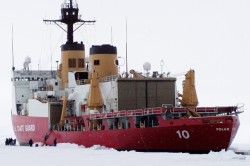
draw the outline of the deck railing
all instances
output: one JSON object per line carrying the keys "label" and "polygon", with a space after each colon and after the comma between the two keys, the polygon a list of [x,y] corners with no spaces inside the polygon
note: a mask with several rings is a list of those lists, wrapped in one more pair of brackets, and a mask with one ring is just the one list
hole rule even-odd
{"label": "deck railing", "polygon": [[[116,112],[111,112],[94,114],[90,114],[89,117],[91,119],[96,119],[111,118],[122,117],[137,116],[152,115],[163,114],[168,112],[171,113],[180,113],[188,111],[186,110],[188,109],[184,107],[166,108],[159,107],[155,108],[142,109],[132,110],[124,110]],[[231,106],[227,107],[196,107],[195,110],[196,111],[199,113],[204,113],[223,114],[231,114],[236,113],[234,114],[241,113],[238,109],[239,107],[237,106]],[[244,109],[242,108],[240,106],[240,109]]]}
{"label": "deck railing", "polygon": [[115,81],[118,77],[118,75],[109,75],[111,76],[102,77],[104,78],[100,79],[100,82],[104,82]]}

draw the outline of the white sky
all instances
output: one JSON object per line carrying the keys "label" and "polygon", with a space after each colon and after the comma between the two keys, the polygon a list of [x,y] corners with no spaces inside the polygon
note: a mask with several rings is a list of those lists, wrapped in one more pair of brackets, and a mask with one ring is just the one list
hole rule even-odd
{"label": "white sky", "polygon": [[[200,106],[216,106],[235,105],[238,103],[245,103],[245,113],[240,115],[241,123],[241,128],[237,136],[235,141],[242,142],[250,142],[250,135],[249,131],[250,123],[249,119],[250,115],[250,77],[249,73],[250,69],[250,0],[244,0],[138,0],[134,1],[122,0],[93,0],[89,1],[85,0],[77,0],[82,18],[87,20],[96,19],[97,23],[93,26],[91,25],[83,27],[74,34],[77,41],[84,41],[87,55],[90,46],[94,44],[104,44],[112,42],[118,49],[118,56],[125,57],[125,29],[126,17],[128,24],[128,63],[129,67],[139,71],[143,71],[142,65],[146,61],[150,62],[152,67],[152,71],[161,70],[160,61],[164,60],[165,64],[163,68],[165,72],[171,72],[173,75],[184,72],[192,68],[196,70],[196,85]],[[14,28],[14,46],[15,64],[16,68],[21,69],[25,56],[30,56],[32,60],[32,68],[37,69],[39,64],[40,68],[46,69],[50,69],[52,56],[53,67],[56,67],[56,60],[60,60],[60,45],[65,42],[66,34],[59,28],[55,25],[47,25],[43,23],[42,19],[58,19],[60,14],[60,6],[63,0],[41,0],[37,1],[27,0],[10,0],[6,1],[0,0],[1,4],[0,9],[0,13],[1,27],[0,32],[1,50],[0,73],[1,77],[0,96],[1,101],[0,132],[2,128],[10,127],[11,91],[11,66],[12,62],[11,57],[11,29],[12,23]],[[178,87],[181,88],[181,82],[183,77],[178,77]],[[121,66],[121,71],[125,70],[125,66]]]}

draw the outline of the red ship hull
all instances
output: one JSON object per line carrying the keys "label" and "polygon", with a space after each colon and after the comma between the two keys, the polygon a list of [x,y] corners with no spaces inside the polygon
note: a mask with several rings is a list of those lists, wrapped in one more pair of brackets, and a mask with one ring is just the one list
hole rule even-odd
{"label": "red ship hull", "polygon": [[[73,143],[87,147],[90,147],[94,145],[101,145],[109,148],[113,148],[119,150],[153,151],[180,152],[187,152],[202,153],[212,151],[219,151],[223,149],[227,150],[232,142],[237,132],[240,123],[237,116],[219,116],[195,118],[185,118],[169,120],[164,120],[163,118],[159,118],[159,124],[160,125],[148,128],[136,128],[133,124],[129,129],[113,130],[103,129],[105,130],[87,131],[62,131],[54,130],[48,131],[48,118],[29,117],[25,116],[12,115],[12,121],[16,137],[19,143],[22,145],[28,144],[28,140],[32,138],[34,142],[44,142],[44,135],[49,132],[49,137],[45,144],[52,145],[53,141],[56,137],[58,143]],[[133,123],[132,116],[129,121]],[[82,116],[85,120],[88,117]]]}

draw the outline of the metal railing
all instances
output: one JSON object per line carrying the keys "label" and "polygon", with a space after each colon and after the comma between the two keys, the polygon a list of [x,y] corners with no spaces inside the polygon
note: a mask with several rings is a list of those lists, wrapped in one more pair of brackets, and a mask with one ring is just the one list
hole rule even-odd
{"label": "metal railing", "polygon": [[[70,3],[63,3],[61,6],[61,8],[70,8]],[[72,8],[77,9],[78,8],[78,4],[74,3],[72,3]]]}
{"label": "metal railing", "polygon": [[[104,113],[92,114],[89,115],[89,119],[104,119],[122,117],[139,116],[150,115],[157,115],[167,113],[167,112],[172,113],[180,113],[188,111],[186,110],[188,109],[184,107],[180,107],[166,108],[159,107],[155,108],[142,109],[132,110],[123,110],[121,111]],[[233,112],[239,112],[238,107],[236,106],[231,106],[227,107],[196,107],[195,110],[196,111],[199,113],[204,113],[223,114],[233,114]]]}
{"label": "metal railing", "polygon": [[115,81],[118,77],[118,75],[109,75],[111,76],[102,77],[104,78],[100,79],[100,82],[104,82]]}
{"label": "metal railing", "polygon": [[58,124],[54,124],[56,125],[53,125],[52,129],[54,130],[61,131],[85,131],[86,129],[87,128],[83,125],[74,125],[66,124],[62,125]]}

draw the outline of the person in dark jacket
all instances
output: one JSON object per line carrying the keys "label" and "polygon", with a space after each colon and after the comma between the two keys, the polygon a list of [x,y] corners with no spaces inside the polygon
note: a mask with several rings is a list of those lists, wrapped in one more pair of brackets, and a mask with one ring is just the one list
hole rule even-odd
{"label": "person in dark jacket", "polygon": [[6,138],[5,143],[5,145],[9,145],[9,141],[8,138]]}
{"label": "person in dark jacket", "polygon": [[43,145],[47,146],[47,143],[46,142],[49,137],[50,136],[46,133],[44,137],[44,143],[43,141],[44,144]]}
{"label": "person in dark jacket", "polygon": [[55,137],[54,142],[54,146],[58,145],[57,144],[57,139]]}
{"label": "person in dark jacket", "polygon": [[12,145],[13,141],[13,139],[11,138],[9,138],[9,145]]}
{"label": "person in dark jacket", "polygon": [[16,139],[14,139],[13,142],[13,146],[17,145],[16,144]]}
{"label": "person in dark jacket", "polygon": [[29,141],[29,145],[31,148],[33,144],[33,140],[31,138]]}

